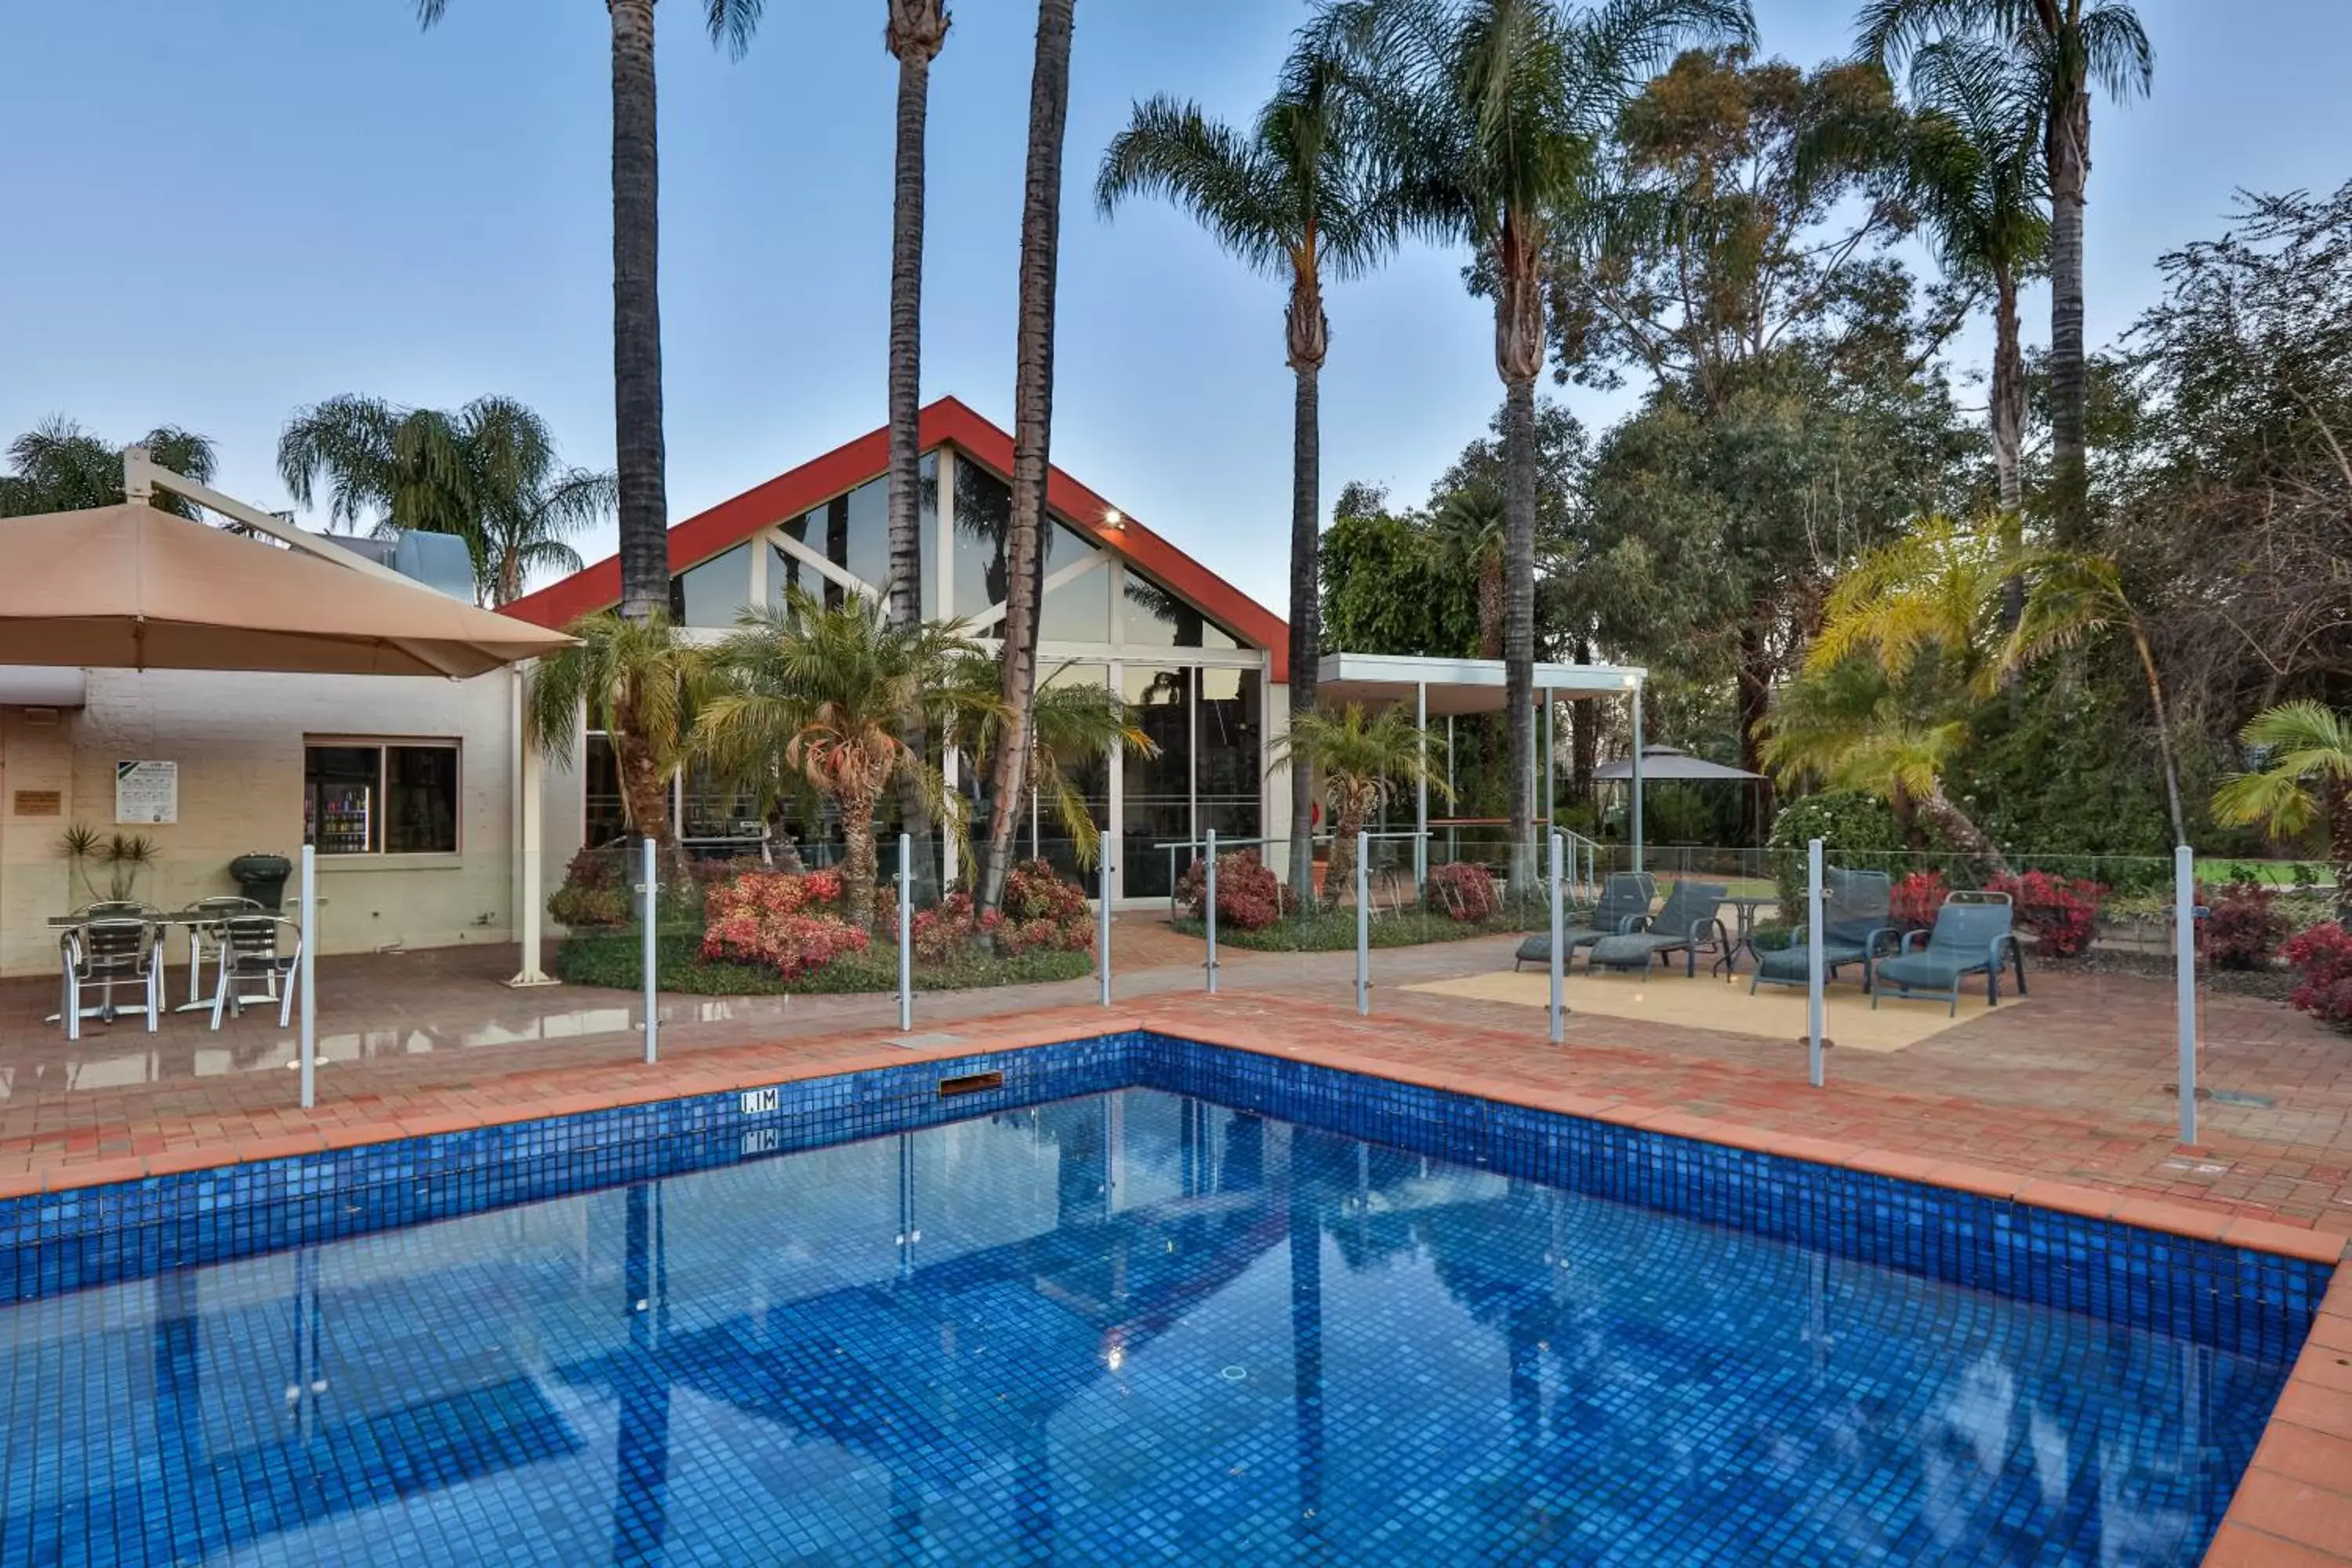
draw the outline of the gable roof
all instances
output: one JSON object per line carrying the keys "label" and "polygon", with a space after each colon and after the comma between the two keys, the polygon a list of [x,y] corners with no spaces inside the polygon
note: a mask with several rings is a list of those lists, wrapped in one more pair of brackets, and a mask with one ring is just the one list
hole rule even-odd
{"label": "gable roof", "polygon": [[[1056,467],[1048,467],[1048,509],[1090,541],[1133,564],[1252,646],[1271,650],[1275,682],[1287,680],[1287,624],[1122,510],[1120,527],[1104,526],[1112,505]],[[886,426],[674,525],[667,534],[672,574],[887,472],[888,431]],[[612,556],[512,602],[504,614],[558,629],[579,616],[609,607],[620,599],[618,556]],[[923,450],[951,444],[1002,477],[1013,471],[1013,437],[953,397],[944,397],[920,410],[919,444]]]}

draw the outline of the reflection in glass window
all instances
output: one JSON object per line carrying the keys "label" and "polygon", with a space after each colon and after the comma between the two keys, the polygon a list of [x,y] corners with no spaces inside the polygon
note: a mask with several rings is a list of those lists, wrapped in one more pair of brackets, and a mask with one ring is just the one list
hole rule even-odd
{"label": "reflection in glass window", "polygon": [[[1091,887],[1091,876],[1078,862],[1076,848],[1051,799],[1039,801],[1030,825],[1031,857],[1045,858],[1065,875]],[[1098,830],[1106,828],[1108,822],[1109,758],[1100,756],[1084,759],[1062,758],[1061,772],[1086,802],[1088,814]],[[1057,663],[1041,667],[1041,686],[1047,688],[1108,687],[1108,668],[1101,664]]]}
{"label": "reflection in glass window", "polygon": [[[956,521],[953,612],[958,617],[972,618],[1004,602],[1008,592],[1007,539],[1012,512],[1009,486],[996,475],[969,459],[960,459],[956,470]],[[1108,577],[1099,567],[1047,593],[1041,603],[1039,635],[1042,640],[1099,643],[1109,639]],[[1101,554],[1098,548],[1057,518],[1047,533],[1040,581]]]}
{"label": "reflection in glass window", "polygon": [[737,545],[687,570],[672,578],[670,612],[673,624],[691,627],[725,628],[733,626],[741,609],[751,602],[750,581],[751,547],[748,543]]}
{"label": "reflection in glass window", "polygon": [[1128,644],[1157,647],[1231,650],[1240,647],[1238,641],[1182,599],[1151,581],[1130,565],[1127,573],[1121,612],[1121,639]]}
{"label": "reflection in glass window", "polygon": [[1138,747],[1123,753],[1122,855],[1125,896],[1166,898],[1172,890],[1172,879],[1190,864],[1191,855],[1152,846],[1192,838],[1192,670],[1181,668],[1151,668],[1129,665],[1124,671],[1124,696],[1130,706],[1129,720],[1157,748],[1157,754],[1148,756]]}
{"label": "reflection in glass window", "polygon": [[1254,670],[1203,668],[1198,670],[1198,752],[1195,776],[1199,811],[1197,827],[1201,835],[1213,829],[1223,838],[1251,838],[1261,834],[1261,783],[1260,749],[1264,729],[1261,673]]}
{"label": "reflection in glass window", "polygon": [[626,812],[624,807],[616,753],[607,734],[591,731],[585,738],[583,777],[583,844],[593,848],[627,837]]}
{"label": "reflection in glass window", "polygon": [[[779,526],[785,534],[880,593],[891,576],[887,512],[887,479],[885,475]],[[921,615],[932,616],[935,595],[923,564],[937,520],[937,453],[923,455],[916,558],[913,573],[919,586]],[[780,581],[775,568],[771,569],[771,603],[782,604],[786,585],[797,585],[819,598],[828,608],[839,605],[846,590],[781,550],[790,563]]]}

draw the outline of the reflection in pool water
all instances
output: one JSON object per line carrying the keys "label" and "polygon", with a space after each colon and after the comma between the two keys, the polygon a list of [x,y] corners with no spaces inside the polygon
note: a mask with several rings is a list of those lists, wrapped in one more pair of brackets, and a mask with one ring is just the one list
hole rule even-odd
{"label": "reflection in pool water", "polygon": [[0,1561],[446,1563],[2194,1563],[2208,1541],[2284,1377],[2284,1365],[2042,1309],[1671,1215],[1468,1169],[1160,1091],[1133,1089],[0,1308],[0,1371],[9,1400]]}

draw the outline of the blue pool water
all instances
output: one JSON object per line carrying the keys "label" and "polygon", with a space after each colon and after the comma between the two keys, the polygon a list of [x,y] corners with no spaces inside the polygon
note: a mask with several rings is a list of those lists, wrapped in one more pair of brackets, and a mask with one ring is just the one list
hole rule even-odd
{"label": "blue pool water", "polygon": [[1297,1121],[1162,1087],[1013,1105],[1018,1086],[968,1120],[932,1102],[914,1131],[800,1150],[752,1123],[702,1134],[665,1175],[328,1240],[337,1194],[315,1183],[308,1217],[243,1215],[205,1245],[223,1261],[150,1268],[126,1254],[77,1289],[20,1247],[17,1299],[0,1308],[0,1562],[16,1565],[135,1563],[600,1564],[902,1563],[2195,1563],[2228,1503],[2309,1318],[2292,1303],[2198,1311],[2116,1285],[2119,1321],[1954,1282],[2013,1244],[2021,1288],[2059,1245],[2019,1232],[1962,1267],[1890,1268],[1826,1234],[1818,1247],[1513,1173],[1508,1143],[1430,1133],[1418,1151],[1332,1131],[1328,1098],[1301,1094]]}

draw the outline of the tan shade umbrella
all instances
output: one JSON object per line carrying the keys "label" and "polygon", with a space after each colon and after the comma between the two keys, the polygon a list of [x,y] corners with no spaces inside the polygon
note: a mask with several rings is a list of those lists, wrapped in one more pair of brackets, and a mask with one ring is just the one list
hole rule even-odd
{"label": "tan shade umbrella", "polygon": [[0,664],[470,677],[571,645],[562,634],[477,607],[425,587],[188,521],[144,504],[132,504],[0,520]]}

